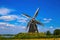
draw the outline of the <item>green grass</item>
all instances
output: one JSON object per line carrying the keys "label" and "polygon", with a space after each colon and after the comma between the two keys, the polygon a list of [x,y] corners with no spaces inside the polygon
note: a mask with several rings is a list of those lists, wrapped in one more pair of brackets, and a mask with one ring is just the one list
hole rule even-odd
{"label": "green grass", "polygon": [[13,38],[20,39],[32,39],[39,38],[37,39],[42,38],[60,38],[60,34],[59,36],[50,35],[46,35],[45,33],[20,33],[14,36],[16,37]]}
{"label": "green grass", "polygon": [[0,39],[34,39],[37,38],[35,39],[46,38],[60,38],[60,35],[54,35],[56,36],[52,35],[47,35],[44,33],[21,33],[14,35],[14,37],[8,38],[7,38],[0,36]]}

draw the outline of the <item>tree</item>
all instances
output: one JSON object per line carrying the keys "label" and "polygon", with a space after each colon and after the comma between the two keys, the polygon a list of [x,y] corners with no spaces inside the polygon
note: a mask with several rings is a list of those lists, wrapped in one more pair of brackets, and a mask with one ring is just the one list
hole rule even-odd
{"label": "tree", "polygon": [[51,33],[52,32],[48,31],[47,30],[46,35],[51,35]]}
{"label": "tree", "polygon": [[60,35],[60,29],[55,29],[53,33],[53,35]]}

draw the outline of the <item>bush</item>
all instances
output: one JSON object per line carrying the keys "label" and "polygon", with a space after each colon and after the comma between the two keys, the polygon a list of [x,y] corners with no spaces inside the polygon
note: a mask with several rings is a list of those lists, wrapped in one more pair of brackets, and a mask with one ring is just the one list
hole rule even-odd
{"label": "bush", "polygon": [[54,29],[53,35],[60,35],[60,29],[56,29],[55,31]]}
{"label": "bush", "polygon": [[46,35],[51,35],[51,33],[52,32],[48,31],[47,30]]}

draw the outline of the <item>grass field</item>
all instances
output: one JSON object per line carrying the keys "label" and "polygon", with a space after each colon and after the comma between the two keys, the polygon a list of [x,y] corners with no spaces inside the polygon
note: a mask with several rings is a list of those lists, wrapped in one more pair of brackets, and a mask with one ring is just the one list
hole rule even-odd
{"label": "grass field", "polygon": [[19,39],[22,40],[60,40],[60,38],[48,38],[50,39],[46,38],[47,39],[44,38],[42,39]]}
{"label": "grass field", "polygon": [[60,35],[55,35],[57,36],[53,35],[47,35],[44,33],[37,33],[39,34],[35,33],[21,33],[17,34],[12,36],[14,37],[9,37],[9,34],[7,38],[6,37],[2,37],[1,35],[0,40],[60,40]]}
{"label": "grass field", "polygon": [[0,39],[1,40],[60,40],[60,38],[41,38],[39,39]]}

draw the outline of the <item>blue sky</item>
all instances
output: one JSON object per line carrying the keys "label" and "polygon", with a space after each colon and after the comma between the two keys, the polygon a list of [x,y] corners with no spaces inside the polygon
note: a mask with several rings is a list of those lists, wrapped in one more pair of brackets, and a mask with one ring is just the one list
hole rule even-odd
{"label": "blue sky", "polygon": [[[36,20],[41,21],[44,25],[44,27],[39,25],[38,24],[38,28],[39,32],[46,32],[47,30],[51,30],[49,31],[53,32],[53,30],[58,29],[60,29],[60,0],[0,0],[0,34],[16,34],[22,32],[26,32],[29,30],[26,31],[25,28],[26,30],[26,26],[28,22],[27,21],[31,20],[25,16],[22,15],[22,13],[24,13],[31,16],[32,18],[37,8],[40,8],[38,15],[36,18]],[[42,31],[42,29],[43,29],[43,30]]]}

